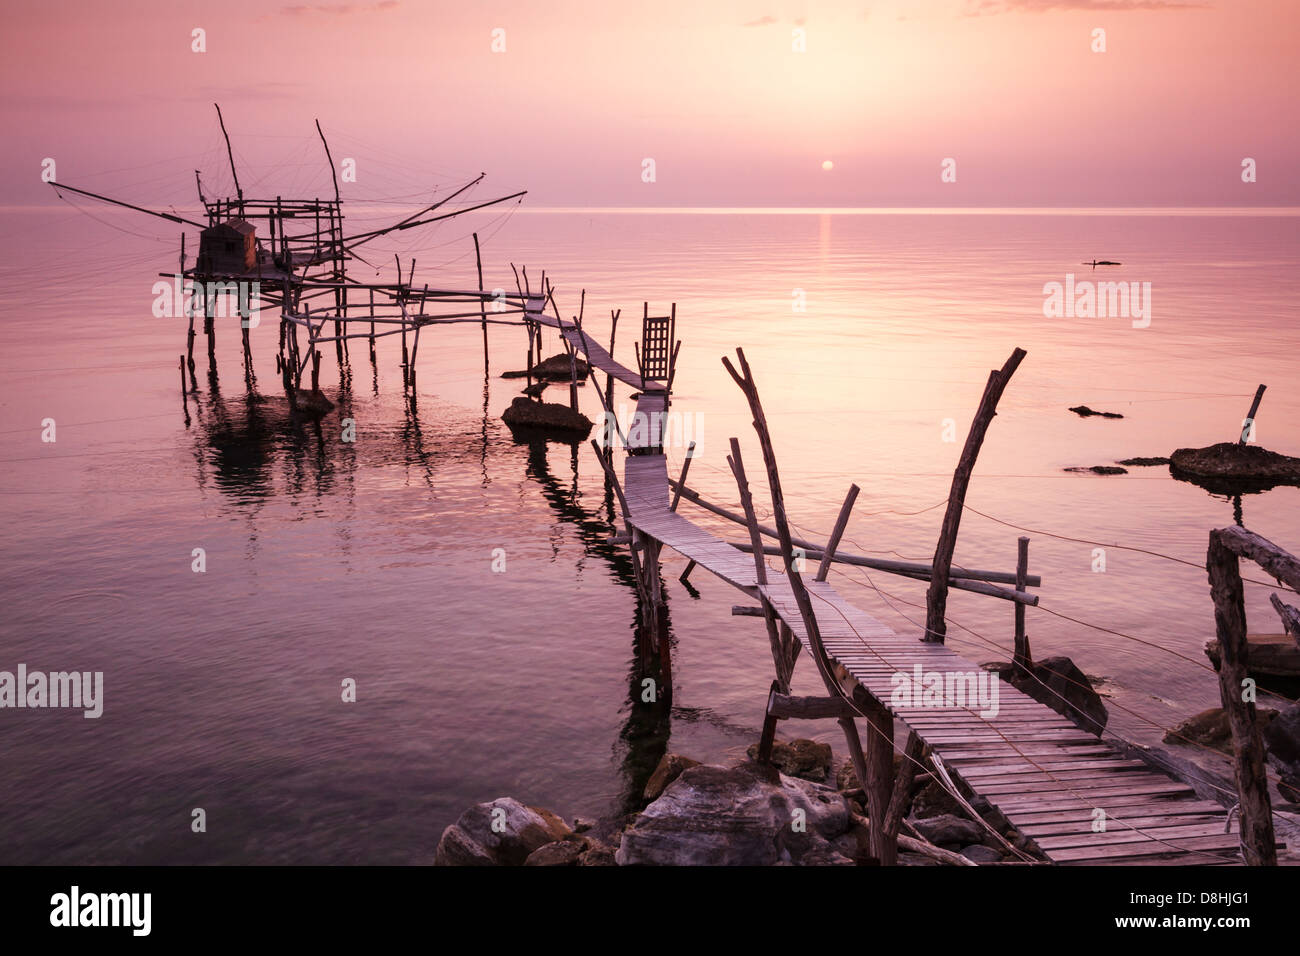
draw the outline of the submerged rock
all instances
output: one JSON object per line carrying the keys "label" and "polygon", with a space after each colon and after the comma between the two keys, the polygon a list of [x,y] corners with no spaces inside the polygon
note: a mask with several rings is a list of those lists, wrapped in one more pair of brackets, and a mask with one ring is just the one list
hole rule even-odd
{"label": "submerged rock", "polygon": [[1123,466],[1149,466],[1168,465],[1171,460],[1167,457],[1142,457],[1140,456],[1117,461],[1117,464]]}
{"label": "submerged rock", "polygon": [[1084,466],[1068,467],[1062,470],[1067,472],[1076,473],[1089,473],[1101,475],[1111,475],[1128,474],[1127,469],[1115,466],[1104,466],[1096,465],[1094,466]]}
{"label": "submerged rock", "polygon": [[571,831],[559,817],[547,810],[526,806],[511,797],[502,797],[487,803],[480,803],[465,811],[455,823],[444,830],[435,853],[434,865],[444,866],[467,865],[487,866],[523,864],[535,850],[569,836]]}
{"label": "submerged rock", "polygon": [[775,768],[751,762],[730,768],[702,765],[686,769],[624,832],[616,858],[620,865],[704,865],[847,864],[852,862],[833,842],[850,830],[850,811],[846,798],[829,787],[780,774]]}
{"label": "submerged rock", "polygon": [[1081,417],[1091,417],[1096,416],[1111,419],[1122,419],[1124,416],[1120,413],[1097,411],[1085,405],[1071,407],[1068,409]]}
{"label": "submerged rock", "polygon": [[521,396],[513,400],[511,406],[502,413],[501,418],[512,430],[560,436],[569,441],[579,441],[589,435],[593,422],[580,412],[573,410],[567,405],[540,402]]}
{"label": "submerged rock", "polygon": [[335,409],[335,404],[319,391],[303,390],[298,390],[291,398],[291,404],[299,413],[314,417],[320,417]]}

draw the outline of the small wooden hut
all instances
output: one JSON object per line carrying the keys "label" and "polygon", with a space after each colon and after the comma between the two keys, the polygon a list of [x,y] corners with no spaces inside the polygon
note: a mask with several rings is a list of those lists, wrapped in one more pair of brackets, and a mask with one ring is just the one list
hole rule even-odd
{"label": "small wooden hut", "polygon": [[197,266],[200,272],[217,275],[228,275],[241,274],[255,269],[257,261],[255,227],[246,220],[236,218],[210,226],[201,232]]}

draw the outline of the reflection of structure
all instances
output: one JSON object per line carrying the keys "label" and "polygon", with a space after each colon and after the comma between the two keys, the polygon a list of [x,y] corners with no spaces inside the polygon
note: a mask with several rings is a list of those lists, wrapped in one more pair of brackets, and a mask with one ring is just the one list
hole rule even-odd
{"label": "reflection of structure", "polygon": [[[572,479],[566,489],[550,471],[545,440],[528,441],[528,475],[540,484],[544,497],[561,519],[575,528],[586,552],[604,562],[620,583],[635,589],[638,596],[632,627],[634,647],[628,670],[629,704],[620,739],[625,751],[622,761],[623,793],[620,801],[623,813],[639,809],[646,783],[667,750],[671,720],[671,695],[667,686],[659,687],[651,700],[647,700],[646,680],[655,681],[659,674],[658,663],[645,652],[652,644],[647,637],[647,608],[642,598],[631,556],[609,540],[609,523],[614,513],[613,485],[607,481],[605,487],[604,516],[583,506],[578,488],[578,444],[573,444],[570,460]],[[666,603],[660,612],[666,640],[672,640]]]}

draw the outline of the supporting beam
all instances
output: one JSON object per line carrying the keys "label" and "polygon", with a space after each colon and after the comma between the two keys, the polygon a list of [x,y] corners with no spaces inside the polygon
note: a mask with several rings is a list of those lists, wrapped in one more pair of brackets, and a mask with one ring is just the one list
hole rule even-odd
{"label": "supporting beam", "polygon": [[1219,671],[1220,693],[1233,738],[1234,769],[1240,804],[1240,835],[1244,862],[1252,866],[1277,866],[1277,861],[1264,749],[1257,721],[1254,695],[1246,693],[1248,649],[1243,591],[1238,554],[1230,544],[1229,533],[1240,528],[1210,531],[1206,560],[1221,656]]}
{"label": "supporting beam", "polygon": [[[738,440],[733,436],[730,440],[731,453],[726,460],[737,483],[739,495],[745,512],[751,540],[756,547],[754,554],[757,584],[762,585],[767,583],[767,570],[761,551],[756,548],[761,543],[752,497],[746,475]],[[760,599],[780,691],[788,693],[790,687],[791,669],[789,662],[790,655],[783,641],[775,611],[766,599]]]}
{"label": "supporting beam", "polygon": [[998,402],[1008,382],[1026,354],[1024,350],[1016,348],[1002,368],[991,372],[982,398],[955,471],[939,539],[932,565],[933,571],[927,594],[927,619],[922,641],[943,643],[946,633],[945,611],[951,566],[966,493],[978,454],[988,428],[995,414]]}
{"label": "supporting beam", "polygon": [[[1029,643],[1025,628],[1025,613],[1024,604],[1016,603],[1014,611],[1014,625],[1015,629],[1013,663],[1019,673],[1029,673],[1033,666]],[[1017,591],[1023,592],[1028,574],[1028,549],[1030,538],[1021,536],[1018,540],[1017,578],[1016,587]]]}

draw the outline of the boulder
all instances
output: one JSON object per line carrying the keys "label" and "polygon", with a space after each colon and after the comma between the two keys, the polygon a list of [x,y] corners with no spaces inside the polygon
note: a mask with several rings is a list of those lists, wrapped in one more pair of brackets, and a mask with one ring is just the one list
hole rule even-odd
{"label": "boulder", "polygon": [[[1188,718],[1166,732],[1163,738],[1164,743],[1176,745],[1203,746],[1231,755],[1232,751],[1231,732],[1226,711],[1222,708],[1210,708]],[[1264,739],[1268,742],[1268,727],[1277,715],[1276,711],[1266,708],[1257,708],[1257,717],[1264,729]]]}
{"label": "boulder", "polygon": [[580,856],[577,863],[581,866],[616,866],[615,849],[605,844],[589,840],[589,847]]}
{"label": "boulder", "polygon": [[503,797],[487,803],[480,803],[465,811],[455,823],[444,830],[435,853],[434,865],[522,865],[533,852],[541,847],[569,836],[571,831],[559,817],[547,810],[525,806],[513,798]]}
{"label": "boulder", "polygon": [[554,435],[568,441],[580,441],[589,434],[593,424],[586,416],[564,404],[548,403],[533,400],[523,395],[513,399],[511,406],[501,414],[502,421],[514,432],[526,435]]}
{"label": "boulder", "polygon": [[1233,442],[1223,442],[1214,445],[1196,449],[1182,448],[1175,450],[1170,457],[1170,470],[1189,476],[1250,481],[1271,481],[1275,483],[1300,483],[1300,459],[1272,452],[1256,444]]}
{"label": "boulder", "polygon": [[1271,758],[1280,765],[1280,781],[1277,787],[1280,796],[1289,803],[1300,803],[1300,703],[1293,703],[1279,713],[1272,721],[1265,725],[1262,735]]}
{"label": "boulder", "polygon": [[831,841],[849,831],[850,813],[846,798],[828,787],[779,773],[774,767],[750,762],[728,768],[706,765],[687,768],[637,818],[633,826],[624,831],[616,859],[620,865],[772,865],[784,863],[842,862]]}
{"label": "boulder", "polygon": [[561,840],[545,844],[530,853],[524,861],[524,866],[576,866],[588,848],[587,841],[580,838]]}
{"label": "boulder", "polygon": [[996,850],[982,845],[972,845],[959,850],[960,855],[977,864],[987,864],[1001,861],[1003,854]]}
{"label": "boulder", "polygon": [[[568,354],[558,353],[533,366],[532,377],[540,381],[561,381],[566,383],[570,380],[572,368]],[[584,381],[589,375],[590,365],[580,357],[575,357],[575,361],[578,381]],[[501,374],[501,378],[526,378],[529,372],[525,369],[508,371]]]}
{"label": "boulder", "polygon": [[979,843],[984,839],[985,831],[980,825],[971,820],[951,814],[943,814],[935,817],[912,820],[912,824],[923,837],[935,845],[947,848],[958,847]]}
{"label": "boulder", "polygon": [[1104,730],[1108,719],[1108,711],[1087,677],[1067,656],[1045,658],[1034,663],[1031,674],[1013,677],[1012,683],[1018,689],[1073,721],[1080,728],[1098,735]]}
{"label": "boulder", "polygon": [[961,806],[944,787],[934,781],[929,781],[913,798],[911,815],[918,819],[926,819],[963,813]]}
{"label": "boulder", "polygon": [[[774,741],[771,762],[782,773],[821,783],[826,781],[830,771],[832,759],[832,751],[829,744],[817,742],[809,739],[797,739],[790,742]],[[750,745],[747,752],[750,759],[756,759],[759,745],[755,743]]]}
{"label": "boulder", "polygon": [[646,784],[643,793],[644,798],[648,803],[656,800],[673,781],[685,770],[691,767],[698,766],[699,762],[685,756],[673,753],[666,753],[661,759]]}

